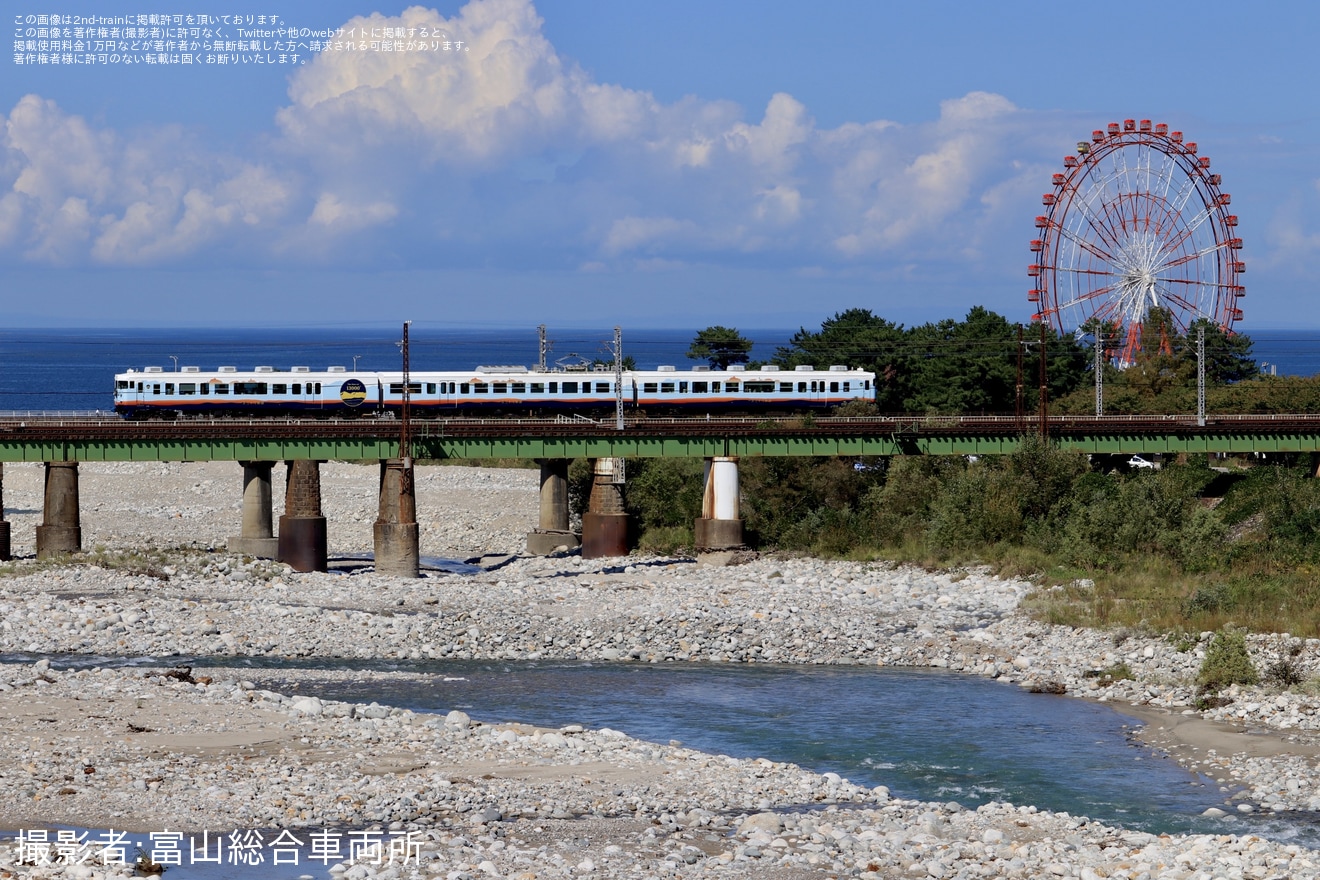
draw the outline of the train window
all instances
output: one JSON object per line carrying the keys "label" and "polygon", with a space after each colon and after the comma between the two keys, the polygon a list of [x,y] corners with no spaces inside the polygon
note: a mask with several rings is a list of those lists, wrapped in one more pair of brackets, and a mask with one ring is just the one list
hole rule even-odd
{"label": "train window", "polygon": [[596,393],[609,393],[611,390],[611,383],[605,382],[598,382],[596,385]]}
{"label": "train window", "polygon": [[847,393],[850,389],[850,382],[846,380],[843,384],[843,391]]}
{"label": "train window", "polygon": [[229,394],[229,385],[226,383],[215,383],[214,388],[215,394],[220,395],[225,395]]}
{"label": "train window", "polygon": [[433,395],[437,393],[437,388],[436,383],[426,383],[426,393]]}
{"label": "train window", "polygon": [[200,394],[205,395],[210,394],[210,385],[205,383],[200,384],[198,389]]}
{"label": "train window", "polygon": [[658,384],[654,382],[643,383],[643,393],[657,393],[658,389]]}
{"label": "train window", "polygon": [[807,390],[807,382],[798,382],[798,393],[805,393]]}
{"label": "train window", "polygon": [[[310,393],[320,394],[322,389],[322,383],[316,382],[314,385],[314,388]],[[309,388],[313,387],[312,385],[309,385]]]}
{"label": "train window", "polygon": [[530,384],[531,393],[540,394],[545,392],[545,383],[538,382],[534,382]]}
{"label": "train window", "polygon": [[470,393],[470,383],[461,383],[460,390],[462,394],[466,395]]}
{"label": "train window", "polygon": [[871,390],[871,385],[870,380],[864,380],[863,385],[864,390]]}
{"label": "train window", "polygon": [[262,382],[236,382],[234,385],[234,393],[248,395],[263,395],[267,393],[268,387],[266,383]]}
{"label": "train window", "polygon": [[695,393],[708,393],[709,383],[704,381],[692,382],[692,391]]}
{"label": "train window", "polygon": [[660,386],[660,393],[674,393],[675,389],[675,382],[663,382]]}
{"label": "train window", "polygon": [[[394,395],[402,395],[403,391],[403,383],[391,383],[389,387],[389,392]],[[409,394],[421,394],[421,383],[410,382],[408,385]]]}
{"label": "train window", "polygon": [[179,395],[194,395],[196,392],[196,383],[179,383]]}
{"label": "train window", "polygon": [[779,385],[779,391],[782,393],[791,393],[793,390],[793,382],[781,382]]}
{"label": "train window", "polygon": [[511,383],[511,393],[516,394],[526,394],[526,383],[520,382]]}
{"label": "train window", "polygon": [[122,380],[116,381],[116,388],[119,390],[127,390],[131,388],[131,383]]}
{"label": "train window", "polygon": [[473,393],[478,394],[484,394],[488,392],[488,385],[483,382],[475,382],[473,385]]}
{"label": "train window", "polygon": [[491,384],[493,393],[503,394],[508,393],[508,382],[496,382]]}
{"label": "train window", "polygon": [[554,393],[558,393],[558,382],[549,382],[548,385],[548,392],[553,394]]}
{"label": "train window", "polygon": [[688,382],[679,382],[679,393],[688,393]]}
{"label": "train window", "polygon": [[174,395],[174,383],[166,383],[165,387],[165,391],[166,395]]}
{"label": "train window", "polygon": [[287,384],[281,383],[276,383],[271,385],[271,393],[274,394],[283,395],[287,394]]}
{"label": "train window", "polygon": [[746,393],[773,393],[776,387],[774,382],[749,382],[743,383],[743,391]]}
{"label": "train window", "polygon": [[711,383],[711,393],[720,393],[721,389],[721,382],[715,381]]}
{"label": "train window", "polygon": [[829,388],[830,392],[835,393],[839,391],[839,382],[829,382]]}
{"label": "train window", "polygon": [[562,389],[563,393],[578,393],[578,382],[562,382]]}
{"label": "train window", "polygon": [[159,395],[161,392],[161,388],[159,384],[153,384],[151,393],[154,395]]}
{"label": "train window", "polygon": [[301,395],[302,391],[302,387],[301,383],[294,383],[291,387],[291,395]]}

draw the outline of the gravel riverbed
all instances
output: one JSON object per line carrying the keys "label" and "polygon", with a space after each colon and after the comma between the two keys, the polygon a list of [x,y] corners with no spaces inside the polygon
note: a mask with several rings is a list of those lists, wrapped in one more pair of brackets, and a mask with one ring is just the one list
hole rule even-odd
{"label": "gravel riverbed", "polygon": [[[344,853],[324,852],[316,873],[348,877],[999,877],[1248,878],[1320,876],[1320,856],[1313,850],[1231,833],[1233,812],[1319,810],[1320,696],[1238,687],[1227,706],[1197,714],[1191,682],[1207,643],[1176,645],[1157,637],[1046,626],[1018,611],[1032,585],[971,571],[945,572],[801,558],[759,558],[721,569],[668,558],[587,559],[517,557],[536,518],[537,471],[449,467],[423,468],[417,481],[423,555],[510,559],[477,575],[432,574],[414,581],[376,576],[368,567],[301,575],[278,563],[228,556],[223,541],[238,530],[242,471],[236,464],[85,464],[80,468],[86,560],[71,565],[20,560],[0,582],[0,651],[155,656],[174,654],[368,658],[583,659],[644,663],[699,661],[858,664],[937,667],[1113,703],[1147,722],[1147,738],[1228,788],[1223,834],[1156,836],[1001,802],[976,808],[911,801],[772,760],[738,760],[574,726],[552,730],[275,693],[221,668],[172,677],[156,669],[52,669],[48,663],[0,666],[0,701],[11,722],[0,734],[0,828],[59,823],[140,831],[246,829],[308,836],[340,828]],[[377,469],[328,462],[321,474],[332,556],[370,550]],[[6,465],[4,495],[16,553],[30,555],[41,508],[41,467]],[[1320,643],[1270,635],[1249,640],[1259,669],[1285,657],[1310,676],[1320,671]],[[0,876],[129,876],[127,866],[22,865],[12,845],[0,855]],[[403,842],[404,857],[343,861],[353,832],[359,841]],[[1135,678],[1113,681],[1097,673],[1123,663]]]}

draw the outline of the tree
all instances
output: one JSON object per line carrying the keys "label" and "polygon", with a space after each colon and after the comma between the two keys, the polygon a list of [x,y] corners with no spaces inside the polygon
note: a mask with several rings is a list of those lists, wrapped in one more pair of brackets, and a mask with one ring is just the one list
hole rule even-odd
{"label": "tree", "polygon": [[907,378],[906,334],[902,326],[875,315],[867,309],[853,308],[836,314],[823,322],[820,331],[814,332],[802,328],[791,338],[789,346],[777,349],[775,361],[788,369],[802,364],[820,367],[839,364],[876,372],[876,402],[882,411],[893,412],[901,410]]}
{"label": "tree", "polygon": [[754,342],[740,335],[736,329],[715,325],[698,332],[687,353],[688,359],[707,360],[712,368],[719,369],[727,368],[731,364],[747,363]]}
{"label": "tree", "polygon": [[911,363],[911,392],[903,407],[910,412],[971,413],[1013,413],[1016,403],[1016,327],[1001,316],[980,306],[972,307],[962,322],[947,319],[913,328],[909,333],[909,344],[914,354]]}

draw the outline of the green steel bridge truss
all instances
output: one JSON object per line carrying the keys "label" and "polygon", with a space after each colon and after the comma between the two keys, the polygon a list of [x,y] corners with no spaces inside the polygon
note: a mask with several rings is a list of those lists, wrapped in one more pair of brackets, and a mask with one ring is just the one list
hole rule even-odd
{"label": "green steel bridge truss", "polygon": [[[1025,435],[1039,433],[1040,425],[1034,418],[937,416],[925,418],[629,419],[620,431],[612,420],[558,419],[418,421],[409,426],[411,455],[417,459],[532,459],[766,456],[1002,455],[1014,451]],[[400,456],[400,423],[389,419],[352,421],[250,420],[135,422],[85,417],[22,420],[0,419],[0,462],[97,461],[186,461],[377,460]],[[1192,416],[1051,417],[1046,436],[1062,449],[1101,454],[1131,454],[1320,452],[1320,416],[1300,415],[1211,416],[1202,425]]]}

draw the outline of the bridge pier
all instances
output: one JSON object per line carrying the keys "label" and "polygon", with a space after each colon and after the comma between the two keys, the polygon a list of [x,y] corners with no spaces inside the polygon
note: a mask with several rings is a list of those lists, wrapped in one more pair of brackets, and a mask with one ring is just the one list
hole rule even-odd
{"label": "bridge pier", "polygon": [[570,460],[566,459],[540,459],[540,503],[538,528],[527,535],[527,550],[529,554],[543,556],[552,554],[560,547],[574,548],[581,544],[579,537],[570,531],[570,522],[567,483]]}
{"label": "bridge pier", "polygon": [[324,571],[328,569],[326,520],[322,513],[320,495],[319,462],[311,460],[295,460],[286,462],[287,474],[286,479],[285,512],[279,521],[278,550],[277,559],[290,565],[299,572]]}
{"label": "bridge pier", "polygon": [[3,492],[3,463],[0,463],[0,561],[7,561],[12,559],[11,546],[11,530],[10,523],[4,519]]}
{"label": "bridge pier", "polygon": [[274,461],[243,461],[243,492],[241,530],[241,535],[227,539],[228,552],[260,558],[276,558],[278,554],[278,539],[274,536],[272,502],[272,473]]}
{"label": "bridge pier", "polygon": [[702,516],[694,521],[694,546],[698,552],[737,549],[744,547],[743,525],[740,515],[738,457],[712,457],[705,460],[705,477]]}
{"label": "bridge pier", "polygon": [[593,462],[593,481],[587,511],[583,516],[582,539],[582,558],[590,558],[624,556],[628,554],[628,519],[623,502],[624,467],[623,458],[600,458]]}
{"label": "bridge pier", "polygon": [[81,536],[78,483],[78,463],[74,461],[51,461],[45,463],[45,475],[43,513],[43,523],[36,528],[36,554],[39,559],[55,555],[81,551]]}
{"label": "bridge pier", "polygon": [[408,578],[419,578],[419,526],[416,520],[416,514],[412,462],[396,458],[380,461],[379,506],[378,518],[373,527],[375,569],[377,573]]}

